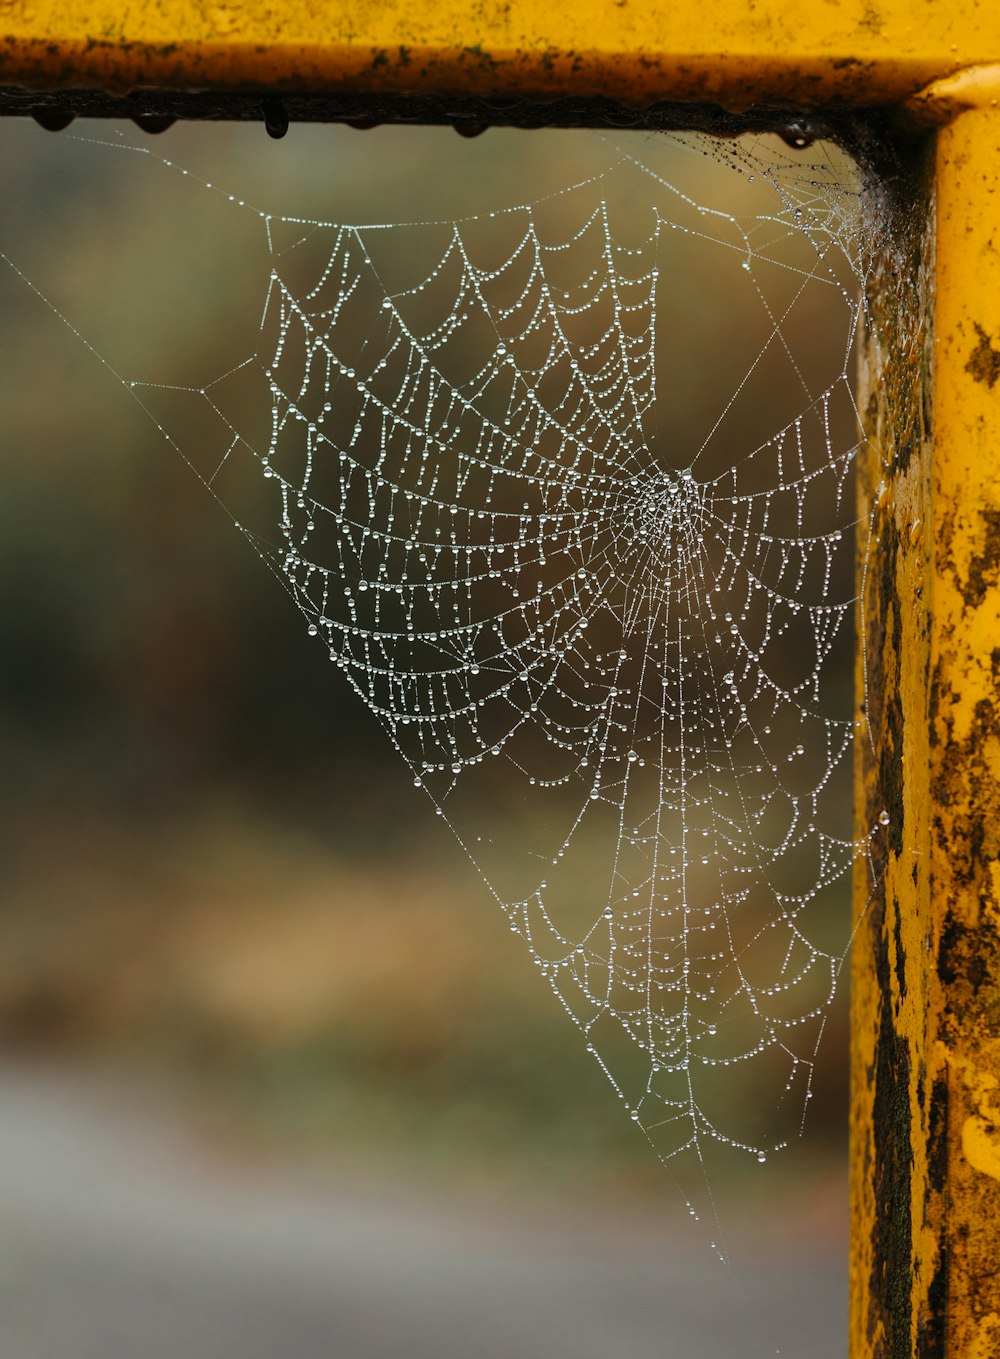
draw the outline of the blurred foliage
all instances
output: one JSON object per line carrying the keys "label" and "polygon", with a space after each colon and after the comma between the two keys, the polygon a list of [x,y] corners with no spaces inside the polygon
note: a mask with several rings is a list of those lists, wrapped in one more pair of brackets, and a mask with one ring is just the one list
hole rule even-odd
{"label": "blurred foliage", "polygon": [[[49,301],[44,303],[12,269],[0,271],[0,402],[5,496],[0,501],[0,732],[7,775],[1,789],[0,1022],[6,1043],[96,1055],[212,1085],[260,1128],[330,1146],[571,1178],[583,1171],[651,1176],[658,1168],[470,868],[394,758],[381,730],[311,646],[298,615],[202,486],[105,367],[51,310],[56,307],[117,369],[184,383],[220,370],[220,353],[237,352],[262,298],[260,224],[236,217],[224,196],[197,188],[206,221],[191,219],[192,186],[140,153],[91,143],[115,135],[102,127],[54,138],[32,125],[2,120],[6,193],[1,247]],[[592,134],[492,132],[472,145],[443,130],[297,128],[277,146],[256,127],[175,127],[155,149],[270,210],[357,221],[456,214],[524,199],[579,176],[595,155]],[[839,1145],[845,1126],[843,1010],[832,1021],[810,1119],[823,1138]],[[709,277],[679,279],[672,300],[692,346],[715,347],[726,301]]]}

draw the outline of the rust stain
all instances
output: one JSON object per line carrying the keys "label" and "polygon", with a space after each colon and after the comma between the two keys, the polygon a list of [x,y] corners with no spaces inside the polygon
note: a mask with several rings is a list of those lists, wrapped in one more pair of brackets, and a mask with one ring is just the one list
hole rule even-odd
{"label": "rust stain", "polygon": [[855,945],[852,975],[852,1167],[851,1352],[853,1359],[911,1359],[919,1336],[922,1359],[930,1359],[941,1333],[939,1257],[924,1228],[928,1205],[944,1177],[942,1139],[931,1134],[932,1108],[940,1124],[948,1089],[931,1076],[918,1034],[927,1003],[927,919],[929,896],[926,838],[928,724],[926,706],[930,665],[926,533],[915,528],[930,521],[929,448],[932,407],[927,314],[932,288],[931,184],[925,152],[916,149],[891,190],[880,184],[869,189],[884,227],[871,265],[862,389],[869,440],[859,476],[860,522],[872,519],[873,550],[866,560],[867,534],[860,537],[859,577],[865,589],[860,615],[868,674],[859,673],[859,695],[871,737],[857,744],[858,834],[867,834],[885,810],[890,821],[871,838],[871,874],[858,872],[855,898],[872,897]]}

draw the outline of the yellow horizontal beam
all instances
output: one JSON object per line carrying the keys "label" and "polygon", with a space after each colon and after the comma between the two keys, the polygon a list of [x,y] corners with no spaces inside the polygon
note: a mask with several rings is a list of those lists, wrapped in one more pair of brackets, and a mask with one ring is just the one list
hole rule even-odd
{"label": "yellow horizontal beam", "polygon": [[808,105],[900,103],[926,84],[970,65],[1000,60],[1000,4],[993,0],[823,0],[807,6],[772,0],[575,0],[571,5],[540,0],[352,0],[350,4],[305,0],[0,0],[0,85],[46,89],[88,88],[124,92],[141,86],[174,89],[261,89],[419,94],[462,93],[548,99],[563,95],[608,97],[638,106],[662,99],[719,103],[736,111],[758,103]]}

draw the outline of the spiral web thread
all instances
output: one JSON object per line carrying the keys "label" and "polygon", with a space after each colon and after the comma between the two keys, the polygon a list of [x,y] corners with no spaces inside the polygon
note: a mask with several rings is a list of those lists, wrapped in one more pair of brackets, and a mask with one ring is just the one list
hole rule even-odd
{"label": "spiral web thread", "polygon": [[[725,1145],[762,1160],[798,1133],[810,1095],[813,1062],[850,933],[843,888],[865,843],[850,836],[849,772],[853,727],[845,685],[831,698],[830,677],[849,655],[855,602],[853,469],[863,434],[848,375],[859,311],[858,195],[844,187],[841,165],[701,143],[759,196],[744,214],[703,206],[635,154],[616,155],[607,171],[541,202],[458,222],[363,227],[302,222],[302,240],[320,261],[310,272],[278,238],[297,223],[261,214],[272,257],[257,353],[200,393],[228,431],[224,462],[249,453],[278,498],[280,545],[251,536],[285,580],[308,625],[460,840],[623,1104],[665,1162]],[[765,309],[769,338],[738,379],[699,446],[677,447],[664,427],[664,361],[657,321],[684,266],[676,248],[696,240]],[[819,382],[798,362],[796,320],[815,289],[831,290],[844,319]],[[270,434],[246,431],[225,390],[248,377],[267,386]],[[781,374],[789,412],[763,417],[751,393],[765,359]],[[728,1091],[751,1083],[761,1119],[743,1128]]]}

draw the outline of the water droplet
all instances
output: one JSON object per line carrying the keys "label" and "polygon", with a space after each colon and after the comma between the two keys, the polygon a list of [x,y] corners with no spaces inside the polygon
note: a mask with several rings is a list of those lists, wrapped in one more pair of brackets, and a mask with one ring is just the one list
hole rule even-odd
{"label": "water droplet", "polygon": [[793,120],[780,129],[779,134],[786,145],[798,150],[808,148],[816,139],[816,132],[806,121]]}

